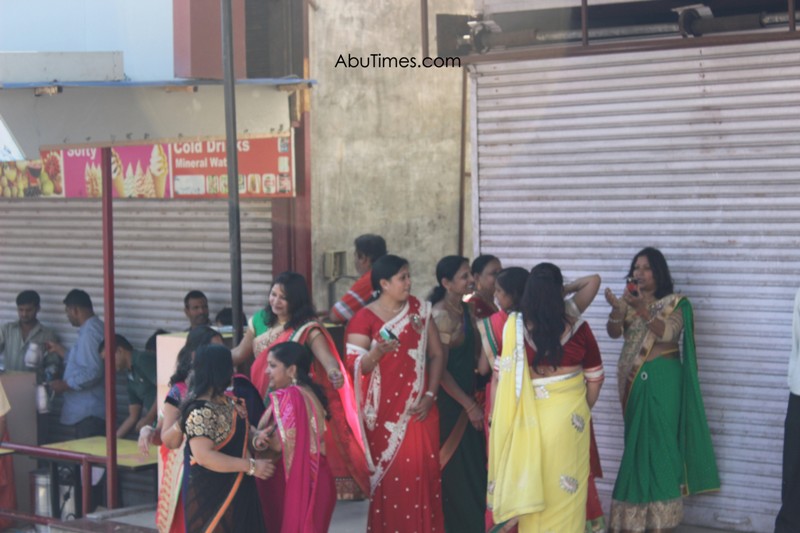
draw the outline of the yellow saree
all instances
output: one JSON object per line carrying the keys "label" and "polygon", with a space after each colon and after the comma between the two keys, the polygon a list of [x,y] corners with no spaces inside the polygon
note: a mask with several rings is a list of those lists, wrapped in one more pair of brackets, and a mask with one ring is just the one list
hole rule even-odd
{"label": "yellow saree", "polygon": [[583,373],[579,371],[571,374],[531,380],[525,349],[522,318],[519,313],[512,313],[505,326],[503,336],[503,350],[499,365],[499,378],[490,433],[489,478],[487,501],[498,523],[518,517],[520,533],[556,531],[563,533],[579,533],[584,531],[589,468],[590,416]]}

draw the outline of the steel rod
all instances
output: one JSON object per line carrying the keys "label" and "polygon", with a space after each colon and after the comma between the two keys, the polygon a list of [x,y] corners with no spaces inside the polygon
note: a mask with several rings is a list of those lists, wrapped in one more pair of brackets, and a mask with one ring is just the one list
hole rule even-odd
{"label": "steel rod", "polygon": [[240,343],[243,335],[241,314],[243,309],[242,296],[241,246],[240,229],[240,207],[239,198],[237,138],[235,88],[232,0],[221,0],[222,49],[226,135],[226,146],[228,177],[228,206],[230,264],[231,286],[231,300],[233,320],[234,340],[234,346]]}

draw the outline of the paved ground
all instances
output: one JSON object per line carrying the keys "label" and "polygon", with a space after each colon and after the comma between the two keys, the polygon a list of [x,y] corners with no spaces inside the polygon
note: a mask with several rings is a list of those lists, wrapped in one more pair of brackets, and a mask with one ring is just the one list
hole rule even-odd
{"label": "paved ground", "polygon": [[[53,533],[81,531],[125,533],[148,533],[155,530],[154,523],[154,508],[138,508],[132,513],[121,510],[105,514],[99,512],[98,517],[102,516],[105,520],[88,523],[88,520],[63,523],[65,527],[53,527],[49,530]],[[368,507],[368,501],[353,502],[349,501],[342,501],[337,504],[329,533],[357,533],[366,531],[366,518]],[[676,533],[734,533],[730,531],[691,526],[680,526]],[[30,533],[31,529],[18,530]],[[43,527],[40,531],[46,531]]]}

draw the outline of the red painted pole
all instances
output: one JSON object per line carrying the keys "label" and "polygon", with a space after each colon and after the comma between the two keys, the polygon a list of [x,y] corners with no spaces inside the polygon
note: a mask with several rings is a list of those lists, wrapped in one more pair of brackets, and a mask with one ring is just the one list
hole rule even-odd
{"label": "red painted pole", "polygon": [[[102,189],[103,255],[104,301],[105,369],[105,387],[107,462],[106,474],[107,490],[107,504],[110,509],[118,508],[117,479],[116,408],[116,397],[115,376],[116,372],[115,355],[116,348],[115,337],[115,317],[113,239],[113,219],[111,169],[111,147],[106,147],[101,150]],[[92,486],[90,476],[88,485]],[[83,483],[85,491],[87,483]]]}

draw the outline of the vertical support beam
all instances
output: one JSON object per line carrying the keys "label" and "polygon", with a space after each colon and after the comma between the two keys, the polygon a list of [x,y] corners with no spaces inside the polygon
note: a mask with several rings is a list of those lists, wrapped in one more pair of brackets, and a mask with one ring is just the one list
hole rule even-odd
{"label": "vertical support beam", "polygon": [[467,85],[468,79],[466,66],[462,70],[461,128],[459,168],[459,202],[458,225],[458,255],[465,256],[464,247],[466,196],[465,190],[466,184],[466,163],[465,159],[466,153],[467,121]]}
{"label": "vertical support beam", "polygon": [[232,316],[233,314],[234,345],[238,345],[241,341],[243,334],[243,328],[241,312],[243,308],[242,297],[241,250],[240,227],[240,213],[238,179],[238,163],[235,94],[235,82],[233,50],[233,21],[231,0],[221,0],[222,50],[226,128],[226,147],[228,178],[228,210]]}
{"label": "vertical support beam", "polygon": [[428,8],[428,0],[420,0],[421,26],[422,50],[423,59],[430,56],[429,49],[429,33],[428,29],[429,25],[428,21],[429,17]]}
{"label": "vertical support beam", "polygon": [[[294,255],[294,270],[303,275],[306,279],[309,286],[309,290],[313,290],[312,267],[311,224],[312,216],[311,191],[312,175],[311,148],[311,93],[309,88],[305,87],[298,95],[300,99],[300,127],[295,138],[300,145],[297,152],[300,156],[298,167],[302,172],[297,181],[297,193],[293,206],[292,216],[294,223],[293,230],[296,238],[293,249]],[[303,74],[305,79],[310,79],[310,8],[309,1],[304,1],[303,6]]]}
{"label": "vertical support beam", "polygon": [[588,35],[588,0],[581,0],[581,22],[582,44],[584,46],[588,46],[589,42]]}
{"label": "vertical support beam", "polygon": [[[101,150],[102,193],[102,228],[103,250],[104,308],[105,364],[105,397],[106,413],[107,501],[110,509],[118,508],[117,478],[116,413],[116,386],[115,382],[116,368],[115,317],[113,220],[111,168],[111,147],[106,147]],[[89,503],[85,500],[84,505]]]}
{"label": "vertical support beam", "polygon": [[788,0],[788,9],[789,25],[789,29],[792,33],[796,31],[796,0]]}

